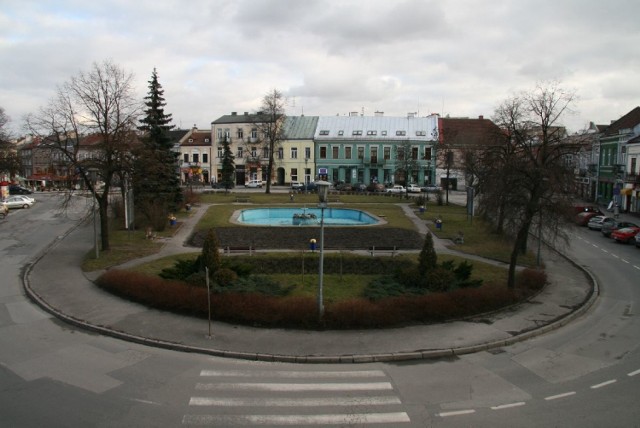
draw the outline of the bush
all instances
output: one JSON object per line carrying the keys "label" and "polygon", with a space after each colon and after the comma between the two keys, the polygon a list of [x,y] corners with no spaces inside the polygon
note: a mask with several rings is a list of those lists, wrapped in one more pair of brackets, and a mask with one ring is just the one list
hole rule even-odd
{"label": "bush", "polygon": [[526,268],[516,274],[516,283],[518,287],[530,290],[535,291],[541,290],[547,283],[547,275],[545,271],[537,269]]}

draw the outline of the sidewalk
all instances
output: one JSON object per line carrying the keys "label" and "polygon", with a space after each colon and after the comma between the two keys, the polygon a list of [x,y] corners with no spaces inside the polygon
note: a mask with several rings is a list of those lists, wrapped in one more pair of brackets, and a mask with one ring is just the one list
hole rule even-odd
{"label": "sidewalk", "polygon": [[[564,325],[587,311],[597,297],[597,287],[592,277],[564,258],[542,250],[550,283],[546,289],[530,301],[494,314],[484,315],[474,319],[437,324],[378,330],[320,331],[302,331],[286,329],[265,329],[212,322],[210,338],[208,321],[156,310],[118,298],[98,288],[79,268],[84,255],[93,247],[93,229],[86,225],[74,228],[65,236],[53,243],[44,254],[26,268],[23,279],[26,293],[42,307],[62,320],[89,330],[135,342],[164,348],[220,356],[256,360],[307,363],[328,363],[385,361],[432,358],[470,353],[508,345],[546,332]],[[168,240],[158,254],[126,263],[123,268],[152,259],[195,249],[183,246],[193,227],[206,210],[204,206],[196,208],[173,238]],[[437,252],[452,252],[440,239],[433,239]],[[425,222],[414,215],[412,210],[407,210],[423,233],[427,232]]]}

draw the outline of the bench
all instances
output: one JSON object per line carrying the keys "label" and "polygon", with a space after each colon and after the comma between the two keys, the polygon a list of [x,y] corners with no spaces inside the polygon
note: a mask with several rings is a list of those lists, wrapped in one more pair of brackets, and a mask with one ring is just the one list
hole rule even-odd
{"label": "bench", "polygon": [[371,246],[373,247],[369,247],[369,251],[372,257],[373,256],[377,253],[375,252],[382,253],[391,253],[392,257],[393,255],[394,257],[399,250],[399,248],[395,246],[389,247],[391,246]]}
{"label": "bench", "polygon": [[250,197],[246,196],[236,196],[235,198],[235,202],[240,203],[246,203],[250,201]]}
{"label": "bench", "polygon": [[247,253],[251,255],[255,252],[255,248],[251,246],[240,246],[234,247],[228,246],[223,248],[223,254],[225,254],[229,255],[235,253]]}
{"label": "bench", "polygon": [[339,203],[340,201],[340,200],[339,196],[328,196],[327,199],[329,203]]}

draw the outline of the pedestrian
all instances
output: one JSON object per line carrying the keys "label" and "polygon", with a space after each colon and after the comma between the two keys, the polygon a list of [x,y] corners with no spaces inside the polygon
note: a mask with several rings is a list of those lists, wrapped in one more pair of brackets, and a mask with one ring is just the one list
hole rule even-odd
{"label": "pedestrian", "polygon": [[294,200],[294,196],[293,192],[290,192],[290,202],[293,202]]}

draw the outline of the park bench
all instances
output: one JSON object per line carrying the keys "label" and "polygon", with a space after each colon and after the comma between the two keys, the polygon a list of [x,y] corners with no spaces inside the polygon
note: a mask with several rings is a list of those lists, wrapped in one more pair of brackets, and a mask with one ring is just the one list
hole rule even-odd
{"label": "park bench", "polygon": [[246,203],[250,201],[250,197],[248,196],[236,196],[235,198],[235,202],[240,203]]}
{"label": "park bench", "polygon": [[399,248],[395,246],[372,246],[368,248],[371,255],[372,256],[373,256],[377,253],[391,253],[392,257],[393,255],[394,257],[399,250]]}
{"label": "park bench", "polygon": [[243,253],[247,253],[251,256],[255,250],[256,249],[251,246],[228,246],[223,248],[223,253],[228,255],[233,254]]}

